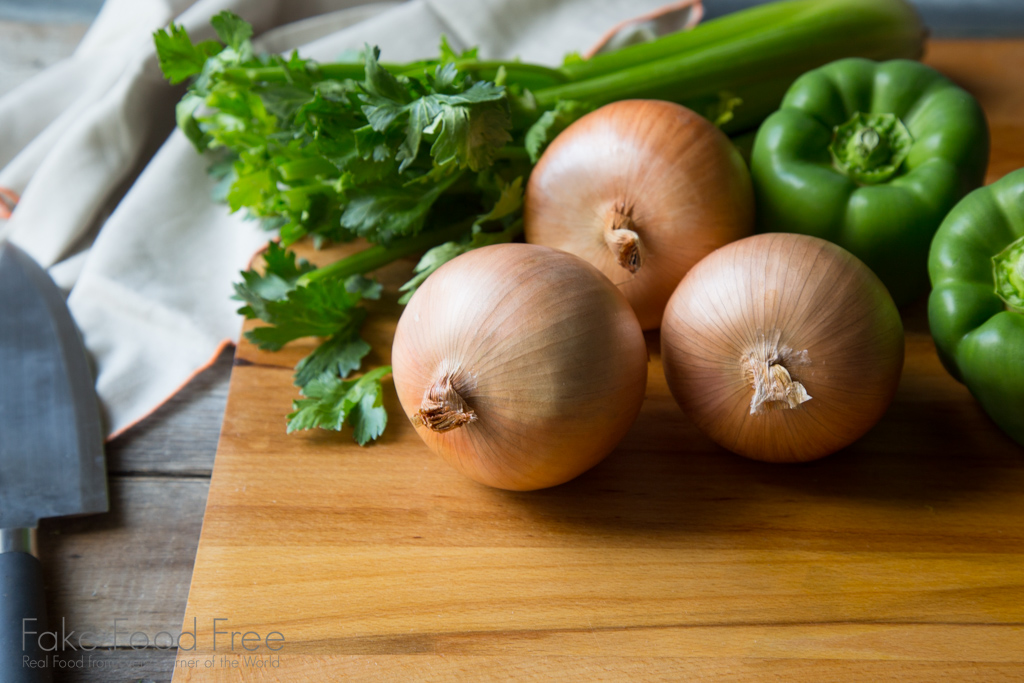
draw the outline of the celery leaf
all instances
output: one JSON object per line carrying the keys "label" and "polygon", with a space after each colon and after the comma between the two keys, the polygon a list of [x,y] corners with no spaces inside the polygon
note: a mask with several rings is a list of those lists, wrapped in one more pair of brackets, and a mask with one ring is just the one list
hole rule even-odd
{"label": "celery leaf", "polygon": [[224,44],[238,52],[244,51],[253,34],[252,26],[230,11],[225,10],[213,17],[210,21],[219,38]]}
{"label": "celery leaf", "polygon": [[160,67],[167,79],[174,85],[202,72],[206,59],[220,52],[222,46],[215,41],[205,41],[194,45],[183,26],[171,25],[168,29],[159,29],[154,34],[154,41]]}
{"label": "celery leaf", "polygon": [[[522,229],[522,222],[510,220],[521,208],[523,199],[522,178],[518,177],[510,183],[502,187],[499,196],[491,210],[486,214],[479,216],[473,224],[471,235],[468,240],[446,242],[432,248],[426,252],[414,268],[414,277],[400,287],[400,291],[405,292],[398,302],[407,303],[420,285],[443,264],[468,251],[490,245],[509,242],[519,235]],[[497,223],[497,229],[488,230],[489,224]]]}
{"label": "celery leaf", "polygon": [[572,100],[558,100],[555,109],[544,112],[536,122],[528,130],[525,137],[525,147],[532,162],[536,163],[547,146],[553,141],[556,136],[567,128],[571,124],[594,109],[592,105]]}
{"label": "celery leaf", "polygon": [[324,375],[306,384],[301,391],[304,398],[293,401],[293,412],[288,415],[288,432],[317,428],[341,430],[346,422],[352,425],[355,439],[361,446],[381,435],[387,423],[387,414],[383,406],[383,393],[382,378],[391,372],[391,366],[381,366],[355,379],[345,380],[329,375]]}

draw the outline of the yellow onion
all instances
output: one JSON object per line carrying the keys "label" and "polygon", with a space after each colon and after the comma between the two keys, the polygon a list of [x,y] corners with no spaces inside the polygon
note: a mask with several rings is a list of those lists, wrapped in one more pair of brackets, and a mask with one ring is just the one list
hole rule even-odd
{"label": "yellow onion", "polygon": [[903,364],[904,344],[902,323],[894,302],[877,276],[847,250],[818,238],[795,234],[763,234],[738,241],[714,252],[692,269],[674,293],[665,312],[661,335],[663,363],[670,390],[682,409],[706,435],[728,450],[754,459],[775,462],[796,462],[816,459],[840,449],[858,439],[881,418],[894,396]]}
{"label": "yellow onion", "polygon": [[611,452],[635,420],[643,401],[647,374],[647,347],[637,319],[623,295],[593,267],[573,255],[534,245],[504,244],[473,250],[443,265],[418,289],[406,307],[396,329],[392,359],[394,380],[402,407],[427,445],[462,473],[479,482],[504,489],[531,490],[560,484],[591,468]]}
{"label": "yellow onion", "polygon": [[526,241],[574,253],[593,264],[623,291],[635,311],[644,330],[658,328],[667,301],[678,283],[691,267],[711,251],[753,232],[753,196],[749,174],[741,157],[727,137],[707,120],[681,105],[655,100],[626,100],[604,106],[571,124],[545,151],[531,175],[525,196],[524,225]]}

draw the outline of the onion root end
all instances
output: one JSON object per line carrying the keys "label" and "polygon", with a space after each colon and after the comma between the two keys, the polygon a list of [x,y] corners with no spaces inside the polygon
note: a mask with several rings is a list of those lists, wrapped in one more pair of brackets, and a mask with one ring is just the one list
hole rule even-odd
{"label": "onion root end", "polygon": [[812,398],[801,383],[793,379],[785,363],[792,365],[807,364],[806,351],[800,354],[795,354],[787,347],[779,348],[779,335],[777,333],[771,341],[763,337],[758,349],[750,352],[744,360],[754,393],[750,405],[750,415],[758,415],[772,410],[783,409],[794,409]]}

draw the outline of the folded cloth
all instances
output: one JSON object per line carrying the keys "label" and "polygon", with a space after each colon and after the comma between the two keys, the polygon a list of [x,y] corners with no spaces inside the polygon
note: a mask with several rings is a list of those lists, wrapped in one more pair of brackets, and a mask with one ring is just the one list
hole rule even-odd
{"label": "folded cloth", "polygon": [[213,38],[209,17],[229,9],[253,24],[262,51],[285,52],[297,47],[302,55],[325,62],[367,43],[379,46],[386,61],[399,62],[435,56],[443,34],[457,51],[478,45],[482,57],[559,64],[566,53],[678,28],[687,22],[664,21],[664,14],[696,4],[688,0],[659,9],[665,0],[411,0],[405,3],[340,0],[108,0],[74,54],[0,99],[0,188],[21,198],[9,219],[0,219],[0,239],[12,239],[43,265],[69,294],[68,303],[97,366],[97,386],[110,436],[116,435],[151,412],[215,357],[225,344],[237,339],[241,323],[231,298],[233,282],[268,235],[212,200],[205,162],[177,130],[153,153],[172,128],[174,105],[181,92],[162,79],[152,44],[152,32],[172,21],[183,24],[194,39]]}

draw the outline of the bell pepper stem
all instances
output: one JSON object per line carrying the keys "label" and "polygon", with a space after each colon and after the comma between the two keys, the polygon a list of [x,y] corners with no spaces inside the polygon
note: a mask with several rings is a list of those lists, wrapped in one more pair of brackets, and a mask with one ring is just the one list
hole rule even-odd
{"label": "bell pepper stem", "polygon": [[835,168],[860,184],[869,185],[885,182],[896,176],[909,152],[914,139],[903,122],[894,114],[867,114],[858,111],[852,118],[834,129],[832,142],[829,148]]}
{"label": "bell pepper stem", "polygon": [[1011,311],[1024,314],[1024,236],[1009,245],[992,259],[995,288],[995,292]]}

